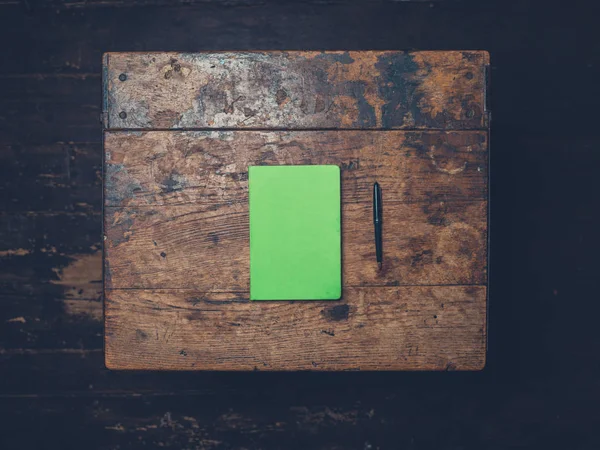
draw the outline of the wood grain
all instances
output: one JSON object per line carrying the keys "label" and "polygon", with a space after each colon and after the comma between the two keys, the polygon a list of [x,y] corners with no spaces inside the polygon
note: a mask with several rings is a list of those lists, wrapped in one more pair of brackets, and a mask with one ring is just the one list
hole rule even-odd
{"label": "wood grain", "polygon": [[[249,290],[249,228],[247,203],[239,203],[217,207],[197,205],[153,208],[107,208],[105,212],[105,283],[108,288],[192,288],[209,291]],[[343,203],[342,209],[343,286],[421,285],[442,284],[486,284],[486,271],[486,202],[467,203],[405,204],[384,201],[384,263],[381,271],[376,270],[373,237],[372,211],[369,203]]]}
{"label": "wood grain", "polygon": [[[100,212],[102,207],[102,144],[95,144],[56,143],[51,145],[28,145],[14,144],[8,145],[0,144],[0,189],[5,199],[4,211],[16,212],[49,211]],[[23,188],[23,179],[31,180],[26,189]]]}
{"label": "wood grain", "polygon": [[[105,287],[106,363],[115,370],[140,368],[212,370],[408,370],[479,369],[484,365],[487,267],[488,141],[484,83],[487,52],[241,52],[233,53],[111,53],[105,55],[104,275]],[[342,302],[333,304],[286,302],[252,305],[246,300],[249,283],[248,166],[282,164],[337,164],[342,170]],[[383,185],[384,263],[379,272],[375,263],[371,202],[373,182]],[[443,310],[441,297],[457,307]]]}
{"label": "wood grain", "polygon": [[384,188],[385,200],[397,202],[436,202],[485,200],[487,196],[487,133],[483,131],[440,132],[370,131],[304,131],[282,132],[244,131],[207,131],[193,132],[152,131],[148,132],[105,132],[105,206],[145,207],[163,205],[195,204],[217,206],[230,202],[247,202],[247,166],[274,164],[334,164],[342,168],[342,195],[345,202],[371,201],[373,183],[377,180]]}
{"label": "wood grain", "polygon": [[102,341],[102,249],[101,235],[102,219],[101,213],[7,213],[0,215],[0,303],[2,307],[0,313],[0,354],[14,350],[84,349],[99,348]]}
{"label": "wood grain", "polygon": [[101,113],[100,99],[102,94],[101,78],[98,74],[60,77],[45,76],[23,77],[3,77],[0,81],[2,88],[0,99],[0,144],[17,144],[24,146],[31,144],[82,143],[101,143],[101,128],[98,120]]}
{"label": "wood grain", "polygon": [[109,368],[124,369],[152,369],[242,370],[480,370],[485,364],[486,330],[486,287],[385,287],[345,289],[342,302],[249,302],[246,293],[208,293],[184,290],[107,290],[106,317],[106,363]]}
{"label": "wood grain", "polygon": [[487,125],[487,113],[485,103],[485,65],[489,64],[489,54],[482,51],[458,52],[402,52],[398,51],[340,52],[311,52],[144,53],[105,53],[104,92],[105,128],[159,129],[186,128],[274,128],[300,129],[313,128],[454,129],[484,129]]}

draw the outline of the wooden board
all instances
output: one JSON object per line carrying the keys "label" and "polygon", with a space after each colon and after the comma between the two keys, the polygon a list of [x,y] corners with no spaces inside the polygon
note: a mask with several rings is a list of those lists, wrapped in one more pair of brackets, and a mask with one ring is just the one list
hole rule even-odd
{"label": "wooden board", "polygon": [[204,292],[181,290],[111,290],[107,292],[106,329],[106,363],[109,368],[146,369],[151,365],[155,369],[193,370],[396,370],[480,370],[485,363],[486,321],[486,288],[478,286],[464,287],[413,287],[349,288],[344,290],[342,302],[249,302],[247,293],[208,294]]}
{"label": "wooden board", "polygon": [[[106,155],[105,229],[106,285],[113,288],[191,288],[209,290],[248,290],[249,284],[247,182],[247,166],[257,164],[334,164],[342,166],[343,204],[342,218],[344,279],[347,286],[417,284],[485,284],[486,252],[487,141],[485,132],[378,132],[374,131],[268,132],[110,132],[105,135]],[[370,206],[372,184],[376,179],[385,187],[384,240],[386,255],[383,271],[377,273],[375,265],[362,263],[374,259],[373,236]],[[400,235],[392,230],[404,229]]]}
{"label": "wooden board", "polygon": [[[249,290],[249,221],[247,203],[205,208],[203,205],[153,208],[107,208],[105,212],[105,282],[107,288],[191,288],[209,291]],[[381,272],[377,270],[373,240],[372,208],[369,203],[342,204],[342,278],[345,286],[369,286],[486,284],[486,202],[425,205],[385,202],[383,234],[384,258]]]}
{"label": "wooden board", "polygon": [[355,129],[376,128],[390,129],[431,128],[460,129],[485,128],[487,121],[485,98],[487,52],[239,52],[186,54],[176,53],[109,53],[105,55],[105,94],[104,117],[106,128],[160,129],[205,128],[351,128]]}
{"label": "wooden board", "polygon": [[487,197],[487,133],[483,131],[442,132],[438,131],[385,131],[297,131],[275,132],[256,131],[136,132],[105,132],[106,165],[105,184],[105,206],[146,207],[164,205],[200,204],[213,206],[229,202],[242,203],[247,202],[247,171],[249,165],[290,164],[335,164],[341,167],[344,202],[371,202],[373,181],[378,180],[385,189],[386,200],[405,203],[429,203],[455,201],[485,201]]}
{"label": "wooden board", "polygon": [[[108,54],[105,59],[104,265],[106,364],[112,369],[232,370],[478,370],[485,364],[486,330],[488,148],[485,79],[486,52],[332,52],[265,52],[208,54]],[[248,166],[268,164],[337,164],[342,170],[342,207],[343,299],[335,304],[273,301],[262,306],[249,302],[248,191]],[[371,202],[372,185],[376,180],[383,186],[384,216],[384,264],[380,272],[375,264]]]}

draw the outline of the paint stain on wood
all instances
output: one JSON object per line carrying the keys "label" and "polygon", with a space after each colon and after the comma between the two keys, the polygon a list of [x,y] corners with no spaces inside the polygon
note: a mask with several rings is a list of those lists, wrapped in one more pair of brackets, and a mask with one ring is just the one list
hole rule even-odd
{"label": "paint stain on wood", "polygon": [[64,304],[65,312],[69,315],[83,315],[98,321],[102,320],[102,252],[96,252],[91,254],[71,255],[72,260],[67,266],[59,268],[53,269],[56,275],[56,279],[49,281],[53,284],[62,286],[64,290]]}

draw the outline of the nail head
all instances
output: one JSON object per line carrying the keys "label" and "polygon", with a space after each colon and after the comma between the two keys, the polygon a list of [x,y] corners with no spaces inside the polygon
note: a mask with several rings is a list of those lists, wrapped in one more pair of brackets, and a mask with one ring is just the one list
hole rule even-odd
{"label": "nail head", "polygon": [[119,117],[122,119],[126,119],[127,117],[127,113],[124,111],[122,111],[119,113]]}
{"label": "nail head", "polygon": [[127,75],[124,73],[123,73],[119,75],[119,80],[123,82],[127,80]]}

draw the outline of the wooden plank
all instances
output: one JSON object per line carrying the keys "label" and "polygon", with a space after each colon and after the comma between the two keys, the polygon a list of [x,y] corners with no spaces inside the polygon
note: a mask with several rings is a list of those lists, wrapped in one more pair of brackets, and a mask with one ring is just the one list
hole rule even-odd
{"label": "wooden plank", "polygon": [[[270,3],[280,3],[279,1],[275,2],[271,0],[34,0],[28,5],[35,10],[49,8],[60,11],[67,10],[88,10],[96,8],[131,8],[164,7],[168,6],[175,7],[180,7],[201,6],[208,7],[212,6],[231,7],[258,7],[267,5]],[[351,5],[356,4],[360,4],[362,0],[302,0],[294,2],[300,5],[315,5],[320,6],[332,4]],[[458,1],[460,0],[370,0],[374,3],[415,3],[424,2],[433,3]],[[0,6],[14,5],[19,4],[19,0],[0,0]]]}
{"label": "wooden plank", "polygon": [[[395,372],[337,372],[333,377],[324,372],[307,373],[302,371],[282,373],[263,371],[263,367],[256,367],[262,374],[253,375],[246,372],[184,371],[116,371],[105,368],[104,350],[100,347],[95,349],[9,349],[0,351],[0,364],[3,376],[0,385],[0,398],[27,396],[53,396],[58,398],[84,396],[113,397],[140,397],[188,395],[209,400],[237,397],[250,404],[249,393],[257,398],[280,397],[293,402],[300,397],[304,404],[326,404],[340,398],[336,391],[342,386],[351,385],[355,390],[366,391],[376,395],[389,396],[396,388],[404,397],[420,383],[442,390],[466,385],[470,386],[489,379],[489,373],[461,373],[460,379],[438,372],[399,373]],[[290,384],[296,386],[292,394],[289,389]],[[398,384],[399,377],[403,382]]]}
{"label": "wooden plank", "polygon": [[286,132],[223,131],[184,132],[153,131],[149,132],[105,132],[105,162],[106,166],[105,205],[139,207],[166,205],[196,204],[216,206],[229,202],[247,202],[247,173],[249,165],[280,164],[333,164],[342,168],[343,198],[345,202],[371,201],[373,183],[377,180],[384,188],[385,199],[406,203],[486,200],[487,196],[487,132],[446,132],[308,131]]}
{"label": "wooden plank", "polygon": [[[559,384],[560,379],[543,377],[530,384],[480,382],[464,374],[442,374],[433,382],[424,374],[337,374],[332,377],[321,374],[302,374],[297,383],[290,382],[291,374],[280,374],[279,380],[266,389],[255,390],[252,380],[271,379],[268,374],[244,375],[242,395],[232,395],[225,392],[220,395],[141,395],[134,397],[91,395],[56,397],[39,396],[3,399],[3,442],[6,448],[43,448],[49,442],[65,442],[69,447],[105,450],[120,448],[195,448],[211,450],[227,450],[233,448],[303,450],[309,448],[324,450],[347,449],[428,448],[472,446],[479,449],[534,447],[551,448],[575,439],[583,449],[597,449],[600,439],[596,433],[598,386],[586,377],[586,385],[575,383]],[[200,387],[211,386],[196,372]],[[367,377],[371,385],[355,387]],[[473,433],[472,426],[486,431]],[[346,375],[348,384],[338,382]]]}
{"label": "wooden plank", "polygon": [[[101,249],[101,230],[102,216],[98,213],[22,213],[0,214],[0,258],[8,258],[14,256],[36,255],[48,259],[52,256],[57,257],[64,257],[74,254],[96,253]],[[30,273],[33,273],[34,266],[30,264]]]}
{"label": "wooden plank", "polygon": [[[485,132],[436,132],[370,131],[274,132],[239,131],[235,132],[109,132],[105,134],[106,170],[105,200],[107,205],[105,220],[107,286],[118,288],[193,288],[203,290],[248,290],[248,249],[247,166],[255,164],[298,164],[305,163],[336,164],[342,166],[344,283],[348,286],[427,284],[484,284],[486,279],[487,138]],[[384,186],[385,256],[384,271],[376,273],[374,265],[365,264],[364,260],[374,260],[370,206],[372,185],[376,179]]]}
{"label": "wooden plank", "polygon": [[[102,205],[101,197],[102,193],[102,148],[100,144],[85,144],[57,143],[48,145],[24,145],[18,144],[0,145],[0,192],[5,200],[5,211],[16,212],[44,212],[55,211],[100,212]],[[29,180],[25,189],[24,180]]]}
{"label": "wooden plank", "polygon": [[101,216],[97,214],[29,214],[2,214],[0,217],[0,316],[0,349],[85,348],[100,348],[102,332],[102,302]]}
{"label": "wooden plank", "polygon": [[479,370],[485,365],[486,331],[486,288],[481,286],[460,287],[437,287],[348,288],[343,291],[343,302],[249,302],[246,293],[209,293],[182,289],[170,290],[108,290],[106,294],[105,315],[106,336],[105,343],[106,365],[113,369],[146,369],[150,365],[155,369],[184,370],[325,370]]}
{"label": "wooden plank", "polygon": [[[363,50],[410,49],[491,49],[500,56],[524,62],[543,59],[562,75],[569,72],[556,61],[547,58],[552,55],[552,49],[561,44],[573,47],[577,42],[576,37],[568,33],[568,24],[555,22],[546,35],[545,45],[535,48],[539,53],[533,54],[522,44],[535,38],[536,33],[529,25],[532,19],[528,9],[512,3],[510,8],[496,8],[482,2],[452,6],[453,1],[437,2],[433,9],[428,1],[416,5],[393,1],[369,2],[367,7],[361,0],[348,4],[340,0],[327,4],[321,0],[319,5],[295,1],[249,7],[242,5],[223,7],[214,3],[183,7],[153,6],[143,7],[144,13],[136,13],[136,6],[121,8],[104,3],[104,7],[64,10],[57,8],[34,8],[34,14],[26,14],[22,5],[4,8],[0,17],[3,34],[12,45],[6,47],[6,58],[0,61],[0,74],[34,74],[101,73],[102,51],[172,51],[176,49],[183,52],[232,50],[313,49],[339,50],[347,48]],[[531,63],[517,67],[526,72],[535,66]],[[422,23],[428,23],[428,33],[422,33]],[[511,88],[517,89],[521,83],[511,83]],[[469,26],[464,28],[465,18],[469,16]],[[173,27],[164,27],[165,23],[178,23]],[[504,39],[493,39],[501,33]],[[566,58],[575,57],[564,53]]]}
{"label": "wooden plank", "polygon": [[95,286],[98,295],[94,298],[85,300],[84,295],[91,292],[83,282],[75,282],[68,285],[50,283],[45,289],[38,289],[37,294],[25,295],[0,294],[0,320],[2,324],[0,328],[0,353],[5,354],[13,351],[30,350],[43,351],[73,349],[102,349],[103,331],[101,288],[100,278]]}
{"label": "wooden plank", "polygon": [[99,75],[90,75],[86,76],[62,77],[13,77],[3,78],[0,83],[0,144],[53,144],[57,142],[100,143],[102,138],[100,121],[101,105],[101,84]]}
{"label": "wooden plank", "polygon": [[[249,240],[247,203],[209,207],[191,205],[154,208],[107,208],[105,212],[105,283],[108,288],[191,288],[209,291],[247,290],[249,286]],[[487,207],[484,202],[465,203],[407,204],[388,202],[384,204],[384,261],[382,270],[378,272],[375,261],[371,204],[344,203],[342,209],[343,286],[425,285],[430,284],[486,284]]]}
{"label": "wooden plank", "polygon": [[433,129],[481,129],[487,126],[487,114],[485,107],[485,66],[489,64],[489,54],[483,51],[447,52],[400,52],[396,51],[340,52],[293,52],[178,53],[109,53],[105,55],[104,87],[106,128],[160,129],[169,128],[284,128],[291,129],[338,128],[361,129],[367,128],[400,129],[428,128]]}

